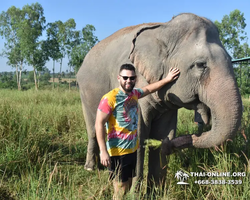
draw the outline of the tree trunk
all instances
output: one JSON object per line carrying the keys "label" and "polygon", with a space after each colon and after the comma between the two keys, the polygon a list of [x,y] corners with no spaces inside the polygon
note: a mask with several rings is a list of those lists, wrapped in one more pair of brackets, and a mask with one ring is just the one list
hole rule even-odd
{"label": "tree trunk", "polygon": [[38,75],[38,87],[39,89],[40,80],[41,72],[39,70]]}
{"label": "tree trunk", "polygon": [[62,75],[61,77],[62,73],[61,75],[62,69],[62,60],[61,58],[60,65],[60,74],[59,83],[60,85],[61,81]]}
{"label": "tree trunk", "polygon": [[19,80],[18,77],[19,79],[18,70],[18,65],[16,65],[16,78],[18,89],[19,91]]}
{"label": "tree trunk", "polygon": [[22,70],[22,63],[20,66],[20,70],[18,80],[19,81],[18,84],[18,90],[21,90],[21,84]]}
{"label": "tree trunk", "polygon": [[[78,81],[76,79],[76,90],[78,90]],[[75,78],[76,76],[76,71],[75,73]]]}
{"label": "tree trunk", "polygon": [[70,83],[71,79],[70,81],[71,77],[71,65],[69,68],[69,91],[71,89],[71,85]]}
{"label": "tree trunk", "polygon": [[34,79],[35,85],[35,89],[38,90],[37,79],[36,75],[36,71],[34,67],[33,66],[34,70]]}
{"label": "tree trunk", "polygon": [[54,77],[55,67],[55,60],[53,60],[53,72],[52,76],[53,82],[53,90],[55,87]]}

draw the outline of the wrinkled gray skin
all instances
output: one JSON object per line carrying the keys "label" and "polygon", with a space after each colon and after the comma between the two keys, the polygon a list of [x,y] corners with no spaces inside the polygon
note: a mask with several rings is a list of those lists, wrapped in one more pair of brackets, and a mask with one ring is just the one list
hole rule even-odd
{"label": "wrinkled gray skin", "polygon": [[[199,136],[194,134],[190,136],[191,142],[184,141],[186,147],[207,148],[213,147],[222,143],[226,140],[234,137],[240,124],[242,112],[242,103],[235,79],[230,57],[221,44],[216,26],[210,20],[191,14],[181,14],[166,23],[155,23],[145,24],[124,28],[98,43],[87,55],[77,75],[77,80],[79,84],[84,116],[86,123],[88,135],[88,150],[85,168],[93,169],[99,157],[94,125],[97,107],[102,96],[114,88],[119,87],[117,77],[120,65],[124,63],[132,62],[136,68],[138,79],[135,87],[139,88],[159,80],[166,76],[170,67],[176,67],[180,69],[180,75],[177,80],[165,86],[157,92],[139,100],[140,108],[138,129],[140,141],[140,147],[138,151],[137,174],[140,179],[143,174],[144,150],[144,141],[148,138],[162,140],[167,137],[171,140],[175,136],[177,120],[177,110],[182,107],[189,109],[198,109],[205,123],[212,122],[211,130],[203,133]],[[167,171],[161,168],[167,164],[165,157],[159,159],[159,150],[150,149],[148,177],[150,187],[152,178],[157,183],[163,183]]]}

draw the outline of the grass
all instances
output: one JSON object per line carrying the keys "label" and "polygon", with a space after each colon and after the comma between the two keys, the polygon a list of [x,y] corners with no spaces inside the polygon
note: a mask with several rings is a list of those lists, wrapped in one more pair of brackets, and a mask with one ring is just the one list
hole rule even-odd
{"label": "grass", "polygon": [[[87,134],[83,117],[79,92],[73,90],[69,91],[55,89],[38,91],[30,90],[24,92],[8,90],[0,90],[1,97],[0,102],[0,199],[36,200],[45,199],[51,200],[70,199],[111,199],[113,190],[112,183],[107,181],[108,175],[107,170],[97,170],[91,173],[82,169],[85,162],[87,143]],[[250,136],[250,103],[249,99],[244,99],[244,112],[241,127],[234,141],[228,141],[217,149],[184,149],[168,157],[169,161],[166,186],[162,189],[155,187],[155,199],[250,199],[250,174],[249,145],[246,141]],[[177,135],[189,134],[197,130],[197,126],[193,123],[194,112],[183,109],[179,110]],[[246,176],[232,177],[192,177],[190,172],[244,172]],[[124,199],[153,199],[153,195],[146,196],[146,187],[145,178],[138,193],[132,192],[128,193]],[[194,181],[214,180],[222,181],[241,180],[242,184],[238,185],[232,184],[198,184]],[[175,173],[181,170],[189,175],[187,181],[190,185],[178,185]],[[145,161],[145,177],[147,169]]]}

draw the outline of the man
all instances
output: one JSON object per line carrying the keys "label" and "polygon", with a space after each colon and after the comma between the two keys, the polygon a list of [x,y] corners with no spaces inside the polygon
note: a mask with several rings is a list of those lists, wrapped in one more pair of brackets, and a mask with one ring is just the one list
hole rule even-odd
{"label": "man", "polygon": [[[136,163],[136,151],[139,145],[137,134],[138,110],[138,99],[143,97],[158,90],[166,84],[169,83],[178,78],[179,70],[176,68],[171,68],[166,78],[146,86],[141,89],[134,88],[136,81],[136,75],[134,66],[131,64],[123,64],[120,68],[119,74],[117,78],[120,85],[119,88],[116,88],[103,96],[98,107],[95,126],[97,139],[100,151],[100,160],[102,165],[109,167],[110,173],[110,177],[113,181],[114,191],[113,199],[120,199],[126,192],[130,190],[132,183],[132,179],[134,175]],[[107,134],[107,141],[105,144],[106,136]],[[106,125],[106,131],[105,128],[105,123]]]}

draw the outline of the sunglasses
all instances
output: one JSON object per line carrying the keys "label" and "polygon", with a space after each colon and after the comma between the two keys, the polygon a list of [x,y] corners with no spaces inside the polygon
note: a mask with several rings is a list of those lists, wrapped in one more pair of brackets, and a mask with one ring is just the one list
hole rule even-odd
{"label": "sunglasses", "polygon": [[131,77],[119,75],[120,76],[125,80],[129,79],[128,78],[132,81],[136,79],[136,76],[131,76]]}

